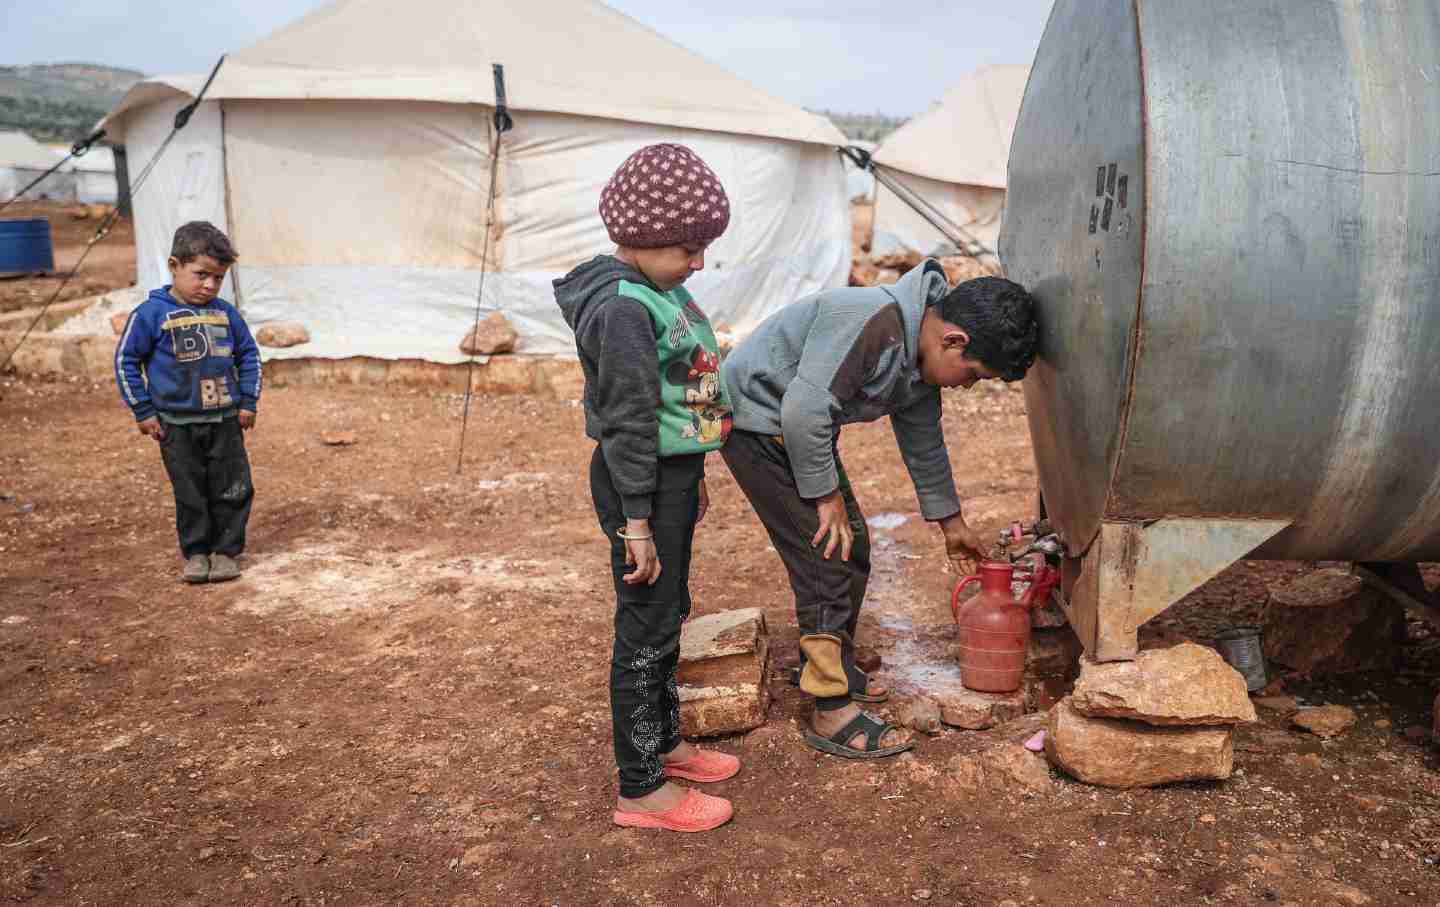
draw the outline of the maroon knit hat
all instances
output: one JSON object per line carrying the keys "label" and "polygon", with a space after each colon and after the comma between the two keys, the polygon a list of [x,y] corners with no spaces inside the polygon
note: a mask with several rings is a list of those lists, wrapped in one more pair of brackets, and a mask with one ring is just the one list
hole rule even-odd
{"label": "maroon knit hat", "polygon": [[611,177],[601,193],[599,209],[610,238],[618,245],[634,248],[656,248],[687,243],[708,243],[719,237],[728,226],[730,215],[729,201],[718,177],[692,150],[680,144],[662,143],[647,146],[632,154]]}

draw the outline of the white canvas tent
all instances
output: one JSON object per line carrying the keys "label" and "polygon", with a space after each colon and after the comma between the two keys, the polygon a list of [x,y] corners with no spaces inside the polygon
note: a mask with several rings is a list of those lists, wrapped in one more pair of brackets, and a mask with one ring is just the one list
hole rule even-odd
{"label": "white canvas tent", "polygon": [[[483,308],[502,311],[521,332],[521,353],[573,353],[573,339],[554,304],[550,281],[581,261],[612,248],[596,211],[601,186],[627,155],[648,142],[673,141],[690,145],[717,171],[732,198],[732,225],[707,256],[707,269],[687,283],[716,323],[742,332],[777,308],[816,289],[844,284],[848,270],[849,214],[842,165],[834,148],[845,140],[828,121],[780,101],[599,3],[584,0],[481,1],[414,0],[399,10],[387,0],[338,0],[228,58],[201,105],[134,200],[140,284],[159,285],[172,231],[185,220],[205,218],[230,231],[241,255],[231,292],[252,324],[292,318],[308,325],[313,341],[269,356],[371,356],[460,362],[459,342],[473,320],[488,194],[495,94],[491,63],[503,64],[514,129],[503,136]],[[132,174],[142,169],[169,132],[174,113],[197,93],[203,78],[154,78],[134,87],[107,119],[106,127],[126,145]]]}
{"label": "white canvas tent", "polygon": [[[994,65],[976,70],[947,92],[934,107],[905,124],[885,140],[873,155],[876,163],[888,168],[892,176],[992,251],[996,248],[1003,210],[1010,142],[1029,72],[1025,65]],[[881,184],[877,188],[872,255],[881,255],[906,250],[929,254],[948,243],[947,237]]]}
{"label": "white canvas tent", "polygon": [[[57,163],[56,156],[26,133],[19,131],[0,132],[0,203],[11,201],[23,189]],[[27,200],[75,201],[76,196],[76,183],[74,174],[62,169],[50,175],[25,194]]]}
{"label": "white canvas tent", "polygon": [[[115,204],[117,200],[118,190],[113,149],[105,146],[94,146],[82,156],[73,158],[63,168],[73,175],[76,201],[88,204],[108,203]],[[68,147],[52,149],[62,159],[70,151]]]}

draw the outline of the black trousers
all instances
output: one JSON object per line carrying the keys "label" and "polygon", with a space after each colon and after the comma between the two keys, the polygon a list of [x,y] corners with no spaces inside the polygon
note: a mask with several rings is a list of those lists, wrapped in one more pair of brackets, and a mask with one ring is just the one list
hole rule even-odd
{"label": "black trousers", "polygon": [[818,548],[810,544],[820,526],[816,501],[800,497],[787,452],[779,439],[734,429],[721,451],[726,463],[760,519],[785,566],[795,599],[802,660],[801,689],[816,696],[818,708],[836,709],[850,702],[850,692],[863,692],[868,678],[855,664],[854,638],[870,575],[871,544],[867,526],[837,451],[835,455],[840,490],[854,537],[850,560],[841,560],[838,549],[828,560],[823,557],[825,541]]}
{"label": "black trousers", "polygon": [[220,554],[235,557],[244,551],[246,529],[253,499],[253,487],[248,459],[238,418],[231,417],[217,423],[164,424],[165,438],[160,442],[162,458],[174,490],[177,532],[182,555],[187,558],[199,554]]}
{"label": "black trousers", "polygon": [[598,445],[591,459],[590,480],[596,514],[610,545],[610,564],[617,600],[610,683],[614,744],[621,797],[638,798],[657,790],[665,782],[660,756],[679,745],[679,698],[676,683],[681,626],[691,609],[688,581],[692,545],[699,506],[699,482],[703,476],[704,454],[659,459],[650,521],[662,572],[655,585],[626,585],[621,577],[635,569],[626,563],[625,545],[616,532],[625,526],[621,499]]}

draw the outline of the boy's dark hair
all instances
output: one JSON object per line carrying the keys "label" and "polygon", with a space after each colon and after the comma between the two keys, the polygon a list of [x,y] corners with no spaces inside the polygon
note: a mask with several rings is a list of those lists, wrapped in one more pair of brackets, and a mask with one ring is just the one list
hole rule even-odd
{"label": "boy's dark hair", "polygon": [[980,362],[1007,382],[1020,381],[1034,361],[1038,344],[1038,329],[1033,298],[1021,285],[1000,277],[981,277],[961,283],[935,304],[944,320],[965,330],[971,336],[965,355]]}
{"label": "boy's dark hair", "polygon": [[178,228],[174,235],[170,254],[183,265],[201,256],[207,256],[226,266],[233,264],[239,256],[227,235],[207,221],[191,221]]}

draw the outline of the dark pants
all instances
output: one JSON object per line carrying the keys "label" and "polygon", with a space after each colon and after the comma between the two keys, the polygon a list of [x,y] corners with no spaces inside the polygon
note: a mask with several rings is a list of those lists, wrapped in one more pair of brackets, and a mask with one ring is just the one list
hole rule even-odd
{"label": "dark pants", "polygon": [[628,584],[621,578],[636,568],[626,564],[625,543],[616,533],[626,524],[621,500],[598,445],[589,466],[592,494],[599,522],[610,544],[610,562],[617,600],[610,683],[614,744],[621,797],[640,798],[661,787],[665,781],[660,756],[679,745],[679,704],[676,682],[681,626],[691,609],[688,579],[692,544],[699,506],[698,484],[703,475],[703,454],[659,459],[650,523],[662,571],[654,585]]}
{"label": "dark pants", "polygon": [[854,539],[849,561],[841,560],[838,548],[828,560],[823,557],[825,542],[816,548],[811,543],[820,526],[816,501],[801,498],[784,444],[771,437],[734,429],[721,451],[727,465],[755,510],[786,568],[795,598],[802,660],[801,688],[817,697],[817,707],[828,710],[848,705],[851,692],[863,692],[868,679],[855,665],[854,637],[869,578],[871,549],[868,529],[837,451],[836,458],[839,486]]}
{"label": "dark pants", "polygon": [[164,424],[165,437],[161,444],[162,458],[173,487],[176,507],[176,521],[181,553],[185,557],[215,553],[235,557],[244,551],[246,530],[253,497],[250,468],[238,419],[231,416],[218,423]]}

